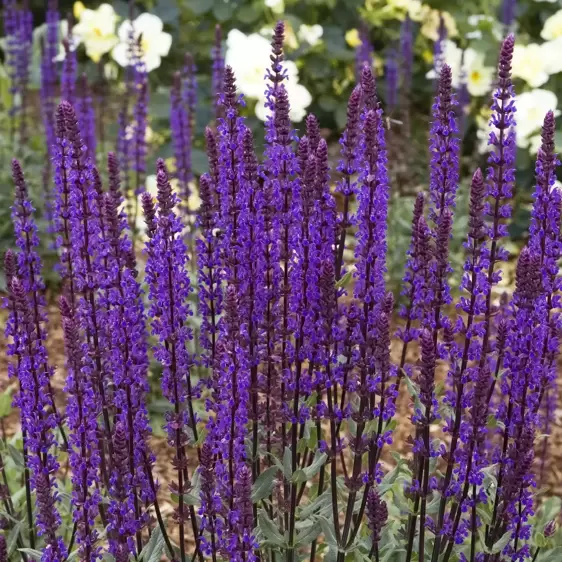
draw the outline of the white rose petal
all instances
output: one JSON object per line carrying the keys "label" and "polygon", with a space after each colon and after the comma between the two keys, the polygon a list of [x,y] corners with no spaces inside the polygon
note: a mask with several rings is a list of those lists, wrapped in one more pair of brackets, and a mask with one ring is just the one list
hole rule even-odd
{"label": "white rose petal", "polygon": [[547,82],[549,76],[542,46],[533,43],[528,45],[516,45],[514,51],[512,67],[512,74],[514,78],[520,78],[527,82],[531,87],[536,88],[541,86]]}

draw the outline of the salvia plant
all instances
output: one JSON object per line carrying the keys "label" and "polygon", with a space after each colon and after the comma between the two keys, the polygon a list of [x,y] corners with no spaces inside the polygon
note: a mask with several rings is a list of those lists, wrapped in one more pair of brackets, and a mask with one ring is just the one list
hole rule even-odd
{"label": "salvia plant", "polygon": [[[441,61],[432,111],[429,144],[428,192],[416,195],[399,307],[386,286],[390,185],[387,169],[387,124],[369,60],[372,55],[367,36],[358,50],[358,82],[350,96],[338,163],[333,168],[317,117],[309,115],[301,134],[292,127],[283,49],[284,23],[275,25],[265,87],[267,116],[263,138],[256,139],[246,122],[234,71],[223,64],[220,28],[213,54],[214,121],[205,132],[209,170],[197,180],[201,203],[195,214],[185,203],[196,185],[190,160],[197,89],[192,56],[174,77],[170,115],[175,170],[160,159],[155,162],[157,194],[146,192],[148,80],[140,43],[131,31],[125,100],[120,110],[116,151],[96,160],[96,119],[87,80],[78,75],[71,35],[65,38],[66,58],[61,72],[62,100],[55,104],[58,69],[51,63],[58,22],[57,6],[50,2],[42,65],[42,112],[49,158],[46,196],[60,282],[55,313],[46,299],[35,211],[20,161],[13,159],[15,248],[5,254],[8,371],[22,430],[14,435],[5,432],[0,458],[1,508],[0,561],[206,561],[546,562],[562,559],[557,522],[559,503],[536,494],[557,395],[560,313],[561,193],[556,186],[555,119],[552,111],[545,114],[528,239],[518,258],[514,293],[500,294],[515,175],[516,102],[510,74],[515,38],[508,34],[500,49],[486,170],[475,169],[470,186],[464,265],[454,288],[450,251],[459,183],[459,109],[450,68]],[[10,65],[18,92],[26,88],[26,48],[27,12],[12,7]],[[410,89],[412,29],[408,19],[388,66],[393,74],[389,104],[399,104],[398,85]],[[162,440],[151,434],[151,385],[158,384],[166,405]],[[48,316],[62,326],[66,359],[55,367],[48,343]],[[53,385],[57,368],[62,373],[63,393]]]}

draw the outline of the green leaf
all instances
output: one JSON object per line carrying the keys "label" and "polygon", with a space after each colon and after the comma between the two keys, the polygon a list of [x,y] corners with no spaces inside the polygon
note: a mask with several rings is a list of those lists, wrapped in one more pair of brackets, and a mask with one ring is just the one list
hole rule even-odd
{"label": "green leaf", "polygon": [[272,493],[275,481],[275,477],[279,469],[275,466],[272,466],[260,473],[253,485],[251,498],[253,503],[256,503],[265,498],[269,497]]}
{"label": "green leaf", "polygon": [[11,458],[14,462],[18,468],[23,469],[25,468],[24,459],[23,455],[21,451],[11,444],[9,442],[8,446],[9,454]]}
{"label": "green leaf", "polygon": [[334,530],[334,526],[332,522],[330,522],[327,518],[323,516],[319,516],[318,518],[327,544],[331,546],[337,546],[337,541]]}
{"label": "green leaf", "polygon": [[144,562],[159,562],[163,551],[165,542],[160,527],[156,526],[153,531],[148,542],[143,549],[140,555],[140,559]]}
{"label": "green leaf", "polygon": [[321,495],[316,498],[309,504],[301,510],[300,515],[301,519],[306,519],[318,511],[321,511],[323,507],[327,506],[331,506],[332,497],[331,496],[331,490],[327,489]]}
{"label": "green leaf", "polygon": [[196,15],[201,15],[211,10],[214,4],[214,0],[188,0],[187,5],[190,10]]}
{"label": "green leaf", "polygon": [[266,542],[272,545],[282,547],[287,546],[287,542],[281,534],[273,522],[264,511],[260,511],[258,518],[258,527],[263,535]]}
{"label": "green leaf", "polygon": [[213,13],[216,18],[219,22],[224,22],[230,19],[233,15],[235,11],[237,6],[234,2],[227,2],[224,0],[214,4]]}
{"label": "green leaf", "polygon": [[236,14],[236,18],[241,22],[246,24],[250,24],[257,20],[260,16],[259,7],[255,5],[253,6],[246,5],[241,7],[237,9]]}
{"label": "green leaf", "polygon": [[562,546],[548,551],[541,552],[536,562],[559,562],[562,558]]}
{"label": "green leaf", "polygon": [[511,531],[508,531],[497,541],[494,544],[491,549],[491,553],[496,554],[502,551],[509,542],[510,542],[512,533]]}
{"label": "green leaf", "polygon": [[43,554],[39,551],[31,548],[21,548],[17,550],[28,555],[28,556],[34,560],[36,560],[40,561]]}
{"label": "green leaf", "polygon": [[543,533],[536,533],[534,537],[533,536],[534,542],[534,544],[538,547],[543,548],[548,544],[548,540],[547,539],[544,535]]}
{"label": "green leaf", "polygon": [[4,417],[8,415],[11,411],[12,407],[12,393],[13,391],[12,387],[8,387],[5,391],[0,394],[0,417]]}
{"label": "green leaf", "polygon": [[310,544],[319,536],[321,528],[313,522],[301,532],[297,534],[295,542],[295,546],[297,547]]}
{"label": "green leaf", "polygon": [[291,482],[298,484],[301,484],[307,481],[308,479],[304,470],[300,469],[298,469],[292,474],[291,478]]}
{"label": "green leaf", "polygon": [[352,269],[348,271],[336,282],[336,288],[343,288],[347,286],[351,280],[353,276],[353,269]]}
{"label": "green leaf", "polygon": [[290,448],[285,448],[283,456],[283,471],[284,477],[288,480],[290,480],[292,475],[292,452]]}
{"label": "green leaf", "polygon": [[7,545],[8,555],[8,560],[12,554],[16,547],[17,541],[21,531],[24,521],[19,521],[10,531],[6,541]]}
{"label": "green leaf", "polygon": [[312,478],[320,471],[321,467],[325,465],[327,458],[327,454],[321,453],[317,451],[314,458],[313,462],[303,470],[306,476],[307,481]]}

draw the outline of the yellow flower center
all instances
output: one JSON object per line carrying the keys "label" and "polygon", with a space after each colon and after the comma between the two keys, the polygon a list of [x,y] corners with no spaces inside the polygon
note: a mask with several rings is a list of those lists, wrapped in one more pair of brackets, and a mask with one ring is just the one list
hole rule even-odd
{"label": "yellow flower center", "polygon": [[473,70],[470,77],[472,82],[476,82],[480,81],[481,77],[481,75],[479,71],[477,70]]}
{"label": "yellow flower center", "polygon": [[102,37],[102,32],[98,27],[94,27],[96,28],[93,28],[93,33],[95,36],[99,38]]}

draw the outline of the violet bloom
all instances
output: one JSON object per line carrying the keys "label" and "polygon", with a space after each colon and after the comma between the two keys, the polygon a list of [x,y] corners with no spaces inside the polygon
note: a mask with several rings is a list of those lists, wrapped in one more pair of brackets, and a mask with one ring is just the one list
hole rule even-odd
{"label": "violet bloom", "polygon": [[[4,34],[6,38],[6,45],[5,49],[6,59],[6,64],[10,81],[10,92],[14,98],[19,91],[18,76],[19,37],[19,28],[17,0],[4,0],[3,5],[3,14]],[[12,121],[12,128],[14,125],[14,117],[18,109],[13,101],[10,110],[10,114]]]}
{"label": "violet bloom", "polygon": [[222,509],[222,503],[221,498],[217,491],[215,477],[215,463],[212,446],[206,441],[201,448],[200,460],[198,470],[201,483],[200,492],[200,507],[198,513],[201,519],[200,529],[202,534],[201,539],[201,547],[204,554],[209,557],[217,554],[217,538],[222,537],[222,531],[221,519],[216,516]]}
{"label": "violet bloom", "polygon": [[369,29],[363,21],[359,28],[359,34],[360,44],[357,46],[355,54],[355,67],[356,81],[359,82],[362,73],[365,66],[372,70],[374,59],[374,50],[371,42]]}
{"label": "violet bloom", "polygon": [[53,448],[57,446],[53,431],[57,423],[52,407],[51,397],[49,390],[51,372],[48,368],[47,353],[44,341],[37,332],[32,306],[24,286],[17,277],[13,277],[12,265],[7,255],[9,284],[9,301],[11,309],[6,326],[6,336],[11,337],[12,341],[8,348],[8,355],[17,357],[17,363],[9,365],[9,376],[18,378],[20,389],[14,400],[14,405],[20,409],[22,429],[27,455],[26,460],[30,475],[30,487],[36,492],[37,504],[37,522],[38,534],[44,536],[46,545],[41,557],[42,562],[56,562],[67,555],[62,538],[57,537],[57,530],[62,522],[56,506],[58,492],[54,474],[60,468]]}
{"label": "violet bloom", "polygon": [[367,112],[364,124],[364,132],[361,149],[362,153],[357,191],[358,208],[355,220],[357,227],[357,244],[355,252],[357,263],[355,297],[365,303],[370,310],[381,305],[384,295],[384,276],[386,269],[386,237],[389,189],[386,167],[386,152],[382,109],[372,109]]}
{"label": "violet bloom", "polygon": [[20,142],[24,144],[27,140],[28,112],[28,90],[30,75],[30,67],[32,60],[33,34],[33,14],[30,8],[27,0],[24,0],[22,8],[18,11],[18,54],[16,62],[16,75],[18,82],[18,92],[21,98],[20,103]]}
{"label": "violet bloom", "polygon": [[243,226],[239,218],[242,205],[242,186],[240,174],[243,156],[244,119],[239,116],[239,106],[243,103],[243,99],[237,95],[235,77],[232,68],[228,66],[225,68],[224,83],[224,90],[220,99],[223,116],[219,119],[217,129],[217,143],[219,159],[218,166],[218,178],[217,191],[220,196],[221,206],[218,225],[222,230],[221,249],[221,256],[224,260],[224,273],[228,283],[238,288],[245,277],[244,269],[247,265],[244,261],[241,235]]}
{"label": "violet bloom", "polygon": [[27,1],[19,10],[16,2],[12,0],[3,1],[4,13],[4,30],[6,38],[6,45],[5,49],[8,72],[10,79],[10,91],[14,99],[19,96],[19,105],[11,105],[10,114],[12,121],[12,136],[14,133],[14,119],[16,114],[21,113],[20,124],[20,141],[25,143],[27,132],[27,94],[31,63],[33,34],[33,16]]}
{"label": "violet bloom", "polygon": [[222,108],[220,102],[220,95],[222,94],[224,86],[223,82],[224,78],[224,65],[225,67],[222,44],[222,31],[220,26],[218,23],[215,28],[215,39],[213,48],[211,53],[212,65],[212,94],[215,111],[215,119],[217,120],[221,115]]}
{"label": "violet bloom", "polygon": [[345,130],[340,140],[341,152],[341,158],[338,164],[337,170],[345,177],[336,184],[336,191],[342,193],[344,197],[344,206],[342,214],[338,218],[339,228],[341,232],[339,239],[338,246],[336,268],[336,275],[339,280],[343,266],[343,255],[345,250],[345,246],[347,231],[351,225],[350,218],[350,200],[356,188],[356,184],[354,176],[357,171],[357,146],[359,138],[359,126],[362,92],[359,84],[352,92],[349,99],[347,109],[347,121]]}
{"label": "violet bloom", "polygon": [[386,524],[388,517],[388,508],[385,501],[381,499],[376,489],[372,488],[368,491],[366,510],[369,530],[370,530],[373,547],[376,548],[381,538],[381,532]]}
{"label": "violet bloom", "polygon": [[413,58],[413,45],[414,41],[413,32],[413,24],[408,14],[405,18],[402,23],[400,31],[400,74],[401,78],[400,82],[402,91],[407,95],[409,95],[411,90]]}
{"label": "violet bloom", "polygon": [[[541,256],[542,268],[542,285],[547,298],[548,334],[542,351],[543,398],[539,406],[541,412],[540,421],[544,433],[548,434],[553,420],[558,394],[556,379],[556,368],[559,351],[560,330],[562,323],[559,311],[560,299],[557,295],[562,282],[558,274],[558,263],[562,249],[560,232],[562,197],[559,190],[555,187],[556,169],[560,164],[555,152],[554,140],[555,122],[553,111],[549,111],[545,117],[542,132],[542,142],[538,153],[535,174],[536,178],[535,199],[531,215],[530,236],[530,243],[536,253]],[[543,449],[543,466],[548,446],[547,439],[545,439]]]}
{"label": "violet bloom", "polygon": [[437,93],[433,107],[433,119],[430,131],[430,156],[429,213],[429,217],[433,224],[436,232],[446,209],[452,212],[455,206],[455,198],[458,185],[459,151],[459,145],[457,119],[455,114],[456,100],[452,90],[452,72],[450,67],[444,64],[440,73]]}
{"label": "violet bloom", "polygon": [[189,184],[193,176],[191,166],[191,142],[192,136],[191,125],[188,111],[182,97],[182,91],[181,76],[179,72],[174,73],[174,80],[170,95],[171,99],[170,110],[170,123],[175,162],[176,176],[179,182],[179,191],[182,202],[182,208],[186,216],[189,212],[188,202],[190,195],[190,189]]}
{"label": "violet bloom", "polygon": [[444,64],[446,55],[445,51],[447,36],[448,36],[443,15],[440,14],[439,26],[438,31],[438,37],[434,45],[434,67],[436,78],[440,76],[443,64]]}
{"label": "violet bloom", "polygon": [[232,562],[254,562],[259,559],[254,552],[258,548],[258,544],[255,539],[252,533],[254,527],[253,512],[253,507],[251,498],[252,484],[252,474],[250,469],[245,464],[237,468],[236,481],[234,488],[235,508],[230,514],[229,520],[232,530],[226,548],[229,558]]}
{"label": "violet bloom", "polygon": [[76,281],[74,269],[70,255],[71,247],[70,202],[72,150],[71,142],[69,142],[65,114],[65,104],[60,104],[56,112],[56,143],[54,147],[54,166],[53,170],[55,187],[55,193],[53,211],[53,227],[56,237],[55,244],[59,254],[59,261],[57,268],[63,284],[63,292],[68,297],[70,305],[74,308],[75,304]]}
{"label": "violet bloom", "polygon": [[[149,92],[148,74],[145,66],[142,61],[140,49],[142,48],[140,44],[135,47],[139,50],[136,54],[134,72],[135,80],[134,82],[136,99],[133,108],[132,117],[134,125],[133,129],[131,163],[131,168],[134,174],[134,179],[133,183],[134,189],[135,201],[138,201],[138,196],[145,190],[147,148],[146,137],[148,114]],[[138,210],[135,203],[135,213],[133,219],[133,224],[135,224]]]}
{"label": "violet bloom", "polygon": [[197,70],[192,54],[188,52],[185,57],[185,63],[182,72],[182,99],[188,114],[189,125],[192,139],[193,139],[195,132],[197,105],[197,93],[198,87],[196,74]]}
{"label": "violet bloom", "polygon": [[61,84],[61,100],[66,101],[72,105],[74,105],[76,101],[77,64],[76,46],[74,40],[70,31],[69,33],[63,41],[65,56],[62,67]]}
{"label": "violet bloom", "polygon": [[[46,305],[44,294],[45,286],[42,275],[42,262],[37,250],[39,243],[38,231],[33,215],[35,211],[29,199],[28,191],[21,167],[18,161],[14,159],[12,163],[12,175],[16,190],[15,202],[12,208],[12,219],[14,226],[16,243],[20,250],[18,257],[18,269],[17,274],[30,301],[37,341],[37,345],[46,346],[47,336],[45,327],[47,322]],[[49,366],[46,353],[41,357],[45,361],[42,366],[49,381],[46,390],[48,399],[53,410],[53,414],[59,426],[62,423],[58,416],[50,380],[53,374],[53,369]],[[63,430],[63,439],[66,445],[66,437]]]}
{"label": "violet bloom", "polygon": [[493,128],[488,142],[492,149],[488,160],[489,164],[486,185],[486,195],[487,201],[484,207],[484,213],[491,221],[487,230],[489,241],[481,250],[482,261],[488,264],[488,276],[481,290],[486,296],[484,348],[489,341],[489,316],[491,312],[491,288],[501,280],[501,272],[496,270],[497,263],[508,260],[508,253],[501,245],[501,238],[507,235],[506,221],[512,215],[510,202],[515,176],[515,107],[514,90],[511,79],[511,66],[515,40],[513,35],[509,35],[503,42],[498,63],[498,85],[493,95],[491,124]]}
{"label": "violet bloom", "polygon": [[[151,469],[154,459],[148,441],[151,432],[146,405],[146,395],[149,390],[147,377],[148,365],[146,334],[142,293],[135,268],[134,254],[125,213],[118,211],[123,201],[119,184],[119,171],[115,154],[108,153],[109,191],[104,197],[104,216],[109,247],[108,260],[108,280],[105,295],[107,311],[109,350],[106,356],[107,367],[111,373],[114,387],[113,403],[116,408],[116,421],[127,437],[126,458],[127,477],[120,476],[120,494],[126,494],[129,510],[120,514],[121,519],[128,521],[127,528],[131,536],[140,530],[146,522],[147,514],[141,514],[141,504],[154,502],[154,497],[146,471]],[[110,504],[110,516],[121,508],[113,504],[122,502],[115,497]],[[110,519],[111,524],[116,524],[116,520]]]}
{"label": "violet bloom", "polygon": [[159,159],[157,163],[157,182],[158,190],[156,216],[151,216],[150,204],[144,202],[151,196],[143,194],[143,206],[148,213],[147,224],[150,235],[146,248],[148,256],[146,267],[146,280],[149,287],[150,308],[149,313],[152,324],[152,333],[156,338],[153,355],[164,366],[161,381],[163,395],[174,408],[165,415],[165,428],[168,438],[168,444],[175,449],[174,465],[177,471],[177,493],[180,498],[179,505],[175,512],[182,533],[189,512],[183,502],[183,495],[188,484],[184,479],[184,474],[187,469],[186,447],[189,441],[188,428],[196,439],[196,418],[192,408],[193,392],[190,371],[193,360],[187,347],[193,335],[186,321],[192,313],[188,301],[191,290],[188,269],[188,258],[182,235],[183,226],[175,210],[179,203],[177,195],[172,191],[167,170],[163,160]]}
{"label": "violet bloom", "polygon": [[41,104],[42,114],[48,153],[52,159],[56,141],[55,120],[55,102],[57,79],[57,72],[55,58],[58,54],[59,42],[58,31],[59,33],[59,23],[58,0],[49,0],[46,12],[46,23],[47,27],[45,40],[43,47],[41,61]]}
{"label": "violet bloom", "polygon": [[95,527],[101,501],[101,495],[99,490],[101,457],[97,420],[101,407],[95,387],[95,382],[91,374],[96,369],[86,347],[81,341],[79,324],[71,307],[64,297],[61,297],[60,304],[67,362],[67,375],[65,391],[68,395],[67,414],[70,447],[69,456],[71,468],[73,519],[77,526],[77,539],[80,555],[83,559],[93,561],[101,559],[101,548],[95,545],[99,537]]}
{"label": "violet bloom", "polygon": [[429,288],[429,267],[431,260],[431,233],[423,215],[424,203],[424,195],[420,192],[416,198],[413,213],[411,239],[403,282],[404,287],[402,292],[407,298],[407,303],[400,308],[400,316],[406,320],[405,326],[397,331],[397,336],[404,342],[400,364],[400,368],[405,366],[407,348],[410,341],[418,339],[419,335],[419,327],[415,324],[426,317],[427,310],[431,304],[431,294]]}
{"label": "violet bloom", "polygon": [[388,52],[385,66],[386,88],[386,98],[387,112],[392,112],[396,107],[398,96],[398,76],[397,55],[396,50],[392,49]]}
{"label": "violet bloom", "polygon": [[93,102],[86,74],[82,74],[79,83],[79,89],[76,102],[76,109],[78,120],[84,143],[87,148],[87,154],[94,164],[96,160],[96,119]]}
{"label": "violet bloom", "polygon": [[[220,324],[220,337],[217,344],[218,364],[215,368],[217,382],[211,406],[215,413],[214,417],[209,420],[207,439],[218,459],[215,467],[216,481],[219,493],[227,507],[223,510],[225,526],[229,527],[229,519],[235,507],[233,503],[235,491],[234,475],[236,467],[244,463],[246,458],[245,441],[249,416],[250,374],[247,345],[241,334],[246,330],[241,324],[243,319],[240,313],[240,301],[234,285],[228,284],[224,295],[224,316]],[[223,548],[229,549],[224,543]]]}
{"label": "violet bloom", "polygon": [[204,174],[200,179],[199,191],[201,202],[197,217],[196,226],[200,234],[196,242],[196,252],[198,269],[199,311],[202,321],[200,339],[200,343],[204,351],[202,355],[202,361],[205,366],[210,367],[214,365],[216,357],[216,343],[218,331],[218,321],[222,308],[222,298],[221,281],[222,275],[219,243],[219,239],[215,231],[217,208],[217,203],[211,187],[211,182],[208,175]]}
{"label": "violet bloom", "polygon": [[128,435],[126,429],[119,421],[114,427],[112,439],[112,447],[113,453],[111,463],[113,468],[109,482],[110,503],[108,509],[108,523],[107,530],[109,546],[109,551],[114,557],[116,561],[127,560],[130,554],[136,554],[136,549],[133,537],[137,528],[135,517],[135,509],[134,500],[130,492],[132,485],[132,476],[129,467],[128,442]]}
{"label": "violet bloom", "polygon": [[517,0],[502,0],[501,9],[501,22],[509,29],[514,23],[516,18],[517,4]]}

